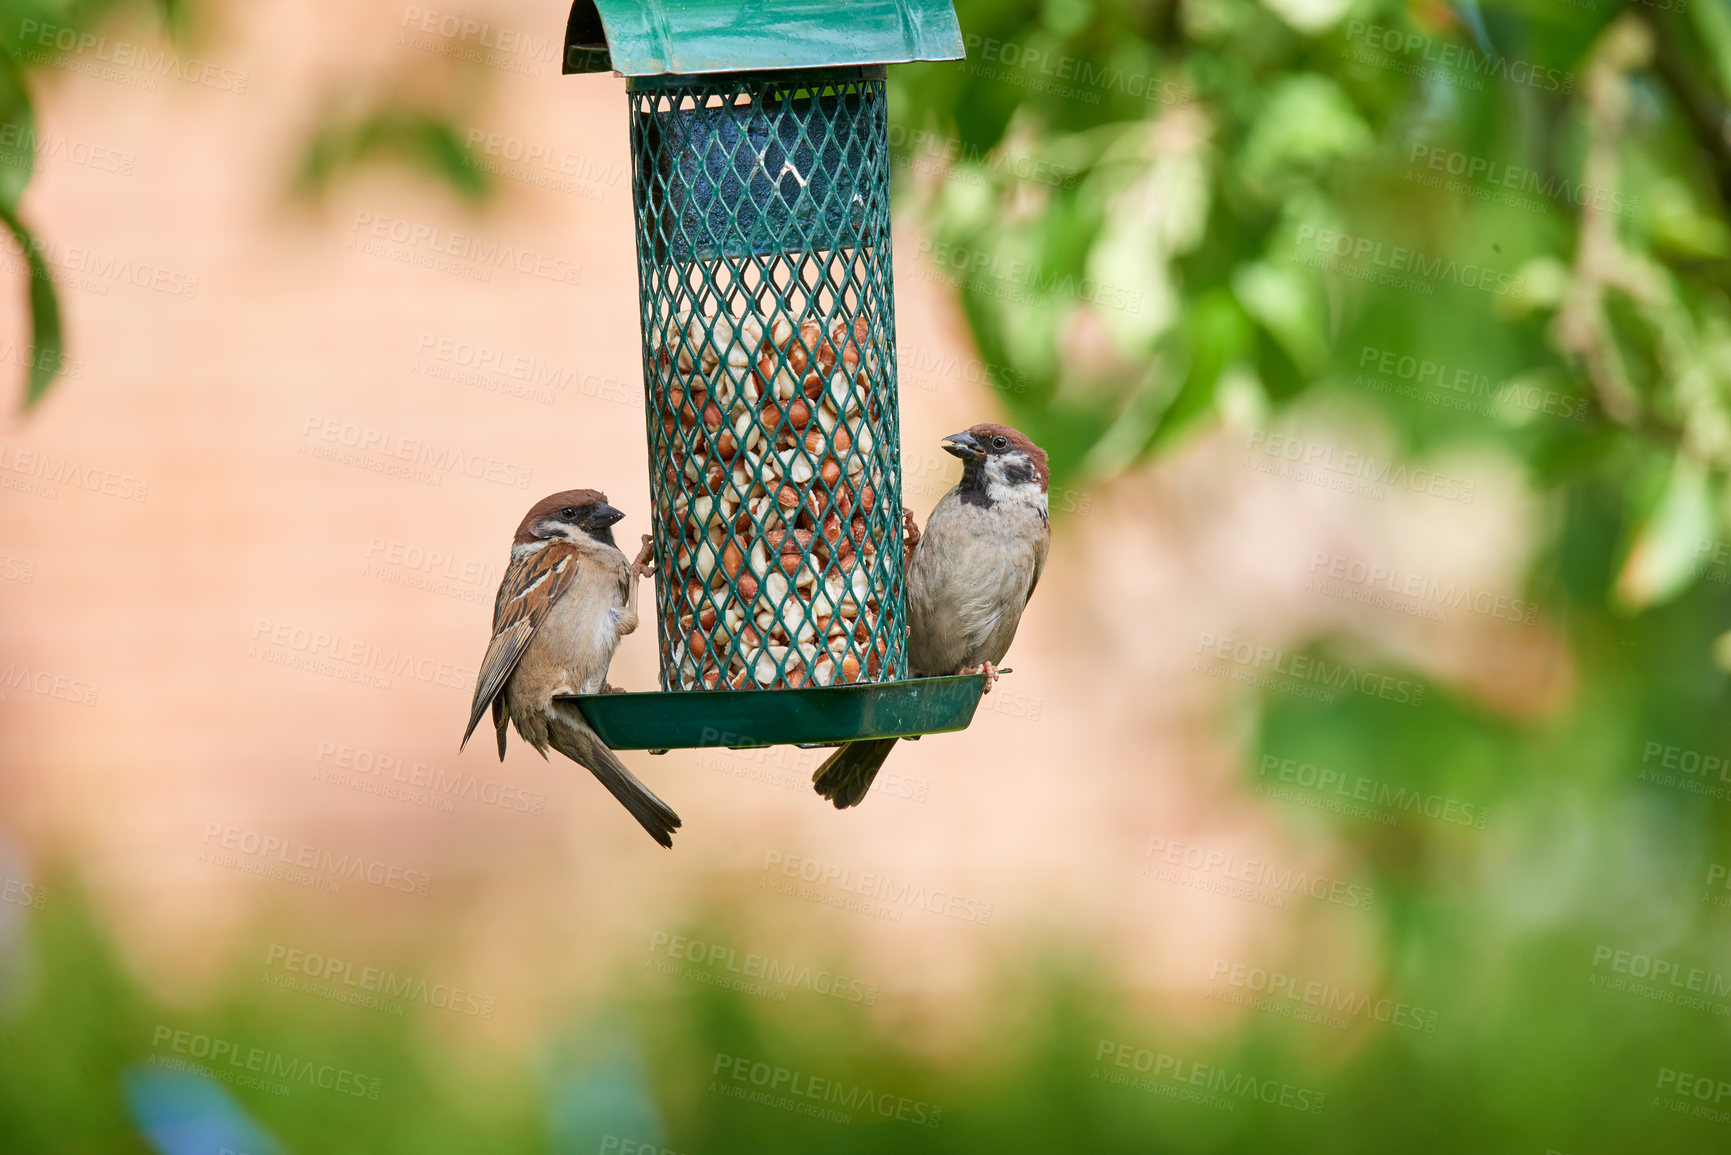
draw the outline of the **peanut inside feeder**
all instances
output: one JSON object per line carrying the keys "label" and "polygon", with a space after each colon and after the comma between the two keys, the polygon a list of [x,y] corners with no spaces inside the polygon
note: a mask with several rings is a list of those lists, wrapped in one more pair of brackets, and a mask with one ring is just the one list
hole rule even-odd
{"label": "peanut inside feeder", "polygon": [[634,80],[631,99],[637,239],[652,473],[662,687],[680,690],[820,687],[903,678],[905,623],[888,190],[887,130],[882,69],[844,68],[794,74]]}

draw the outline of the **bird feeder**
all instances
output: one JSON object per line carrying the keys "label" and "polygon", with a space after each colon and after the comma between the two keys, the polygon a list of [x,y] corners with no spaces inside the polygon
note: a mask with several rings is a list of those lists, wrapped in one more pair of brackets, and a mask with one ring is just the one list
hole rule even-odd
{"label": "bird feeder", "polygon": [[979,703],[981,677],[909,679],[891,244],[886,64],[962,57],[960,30],[949,0],[680,0],[577,0],[567,30],[564,72],[614,71],[626,77],[650,478],[661,692],[570,696],[599,735],[616,749],[832,742],[963,729]]}

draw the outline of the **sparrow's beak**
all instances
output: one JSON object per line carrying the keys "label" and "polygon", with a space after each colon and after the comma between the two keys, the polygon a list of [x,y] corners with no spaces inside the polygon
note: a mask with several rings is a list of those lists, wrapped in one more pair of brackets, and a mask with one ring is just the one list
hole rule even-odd
{"label": "sparrow's beak", "polygon": [[971,433],[965,431],[942,439],[941,446],[946,452],[965,460],[976,460],[985,457],[985,451]]}
{"label": "sparrow's beak", "polygon": [[598,530],[607,529],[623,519],[626,515],[616,508],[606,504],[602,504],[585,519],[584,525],[586,529]]}

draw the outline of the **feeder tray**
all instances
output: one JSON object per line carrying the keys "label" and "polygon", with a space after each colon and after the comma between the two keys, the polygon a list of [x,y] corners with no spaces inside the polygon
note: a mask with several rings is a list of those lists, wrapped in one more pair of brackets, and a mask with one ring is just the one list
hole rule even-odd
{"label": "feeder tray", "polygon": [[980,697],[980,678],[907,679],[907,627],[889,193],[886,63],[962,57],[960,31],[948,0],[852,0],[843,6],[803,0],[578,1],[568,22],[565,72],[615,70],[626,75],[647,424],[661,693],[572,696],[600,736],[617,749],[824,743],[955,730],[967,726]]}
{"label": "feeder tray", "polygon": [[985,676],[976,674],[803,690],[628,693],[559,696],[557,700],[572,703],[609,747],[626,750],[712,747],[749,748],[780,744],[822,746],[862,739],[913,736],[966,729],[981,699]]}

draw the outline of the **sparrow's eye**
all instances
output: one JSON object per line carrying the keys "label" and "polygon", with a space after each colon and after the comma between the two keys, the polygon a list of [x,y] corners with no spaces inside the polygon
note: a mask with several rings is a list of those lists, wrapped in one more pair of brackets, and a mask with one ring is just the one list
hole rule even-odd
{"label": "sparrow's eye", "polygon": [[993,438],[992,443],[993,447],[1000,450],[1005,449],[1008,445],[1007,436],[999,435]]}
{"label": "sparrow's eye", "polygon": [[564,520],[570,521],[575,519],[577,510],[573,507],[565,507],[559,511],[559,516]]}

